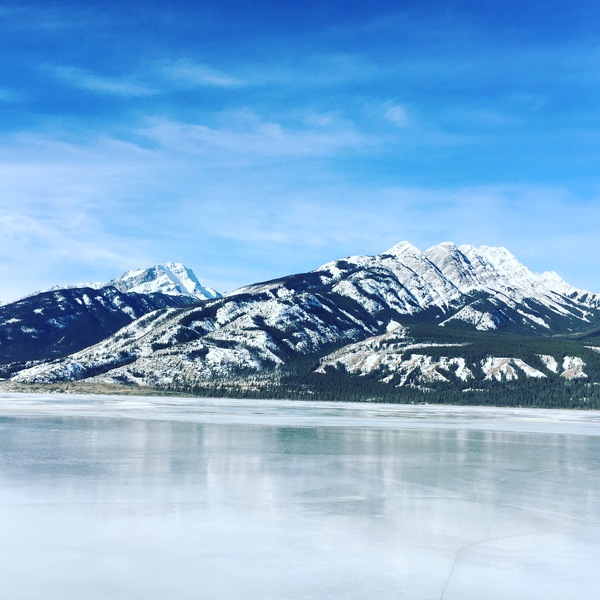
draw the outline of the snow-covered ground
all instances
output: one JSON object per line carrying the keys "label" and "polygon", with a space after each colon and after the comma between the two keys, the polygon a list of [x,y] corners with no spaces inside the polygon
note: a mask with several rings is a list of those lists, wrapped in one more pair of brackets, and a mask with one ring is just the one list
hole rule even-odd
{"label": "snow-covered ground", "polygon": [[0,396],[0,546],[3,595],[14,600],[81,598],[124,598],[308,599],[406,598],[422,600],[533,598],[595,600],[600,583],[596,562],[600,551],[600,413],[575,411],[230,400],[188,398],[5,394]]}

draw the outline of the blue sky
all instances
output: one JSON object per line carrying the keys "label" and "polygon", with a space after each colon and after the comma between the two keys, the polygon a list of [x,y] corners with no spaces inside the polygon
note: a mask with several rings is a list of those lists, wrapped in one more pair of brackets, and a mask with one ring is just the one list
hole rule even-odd
{"label": "blue sky", "polygon": [[555,270],[573,285],[600,292],[600,46],[597,41],[600,4],[595,1],[467,2],[285,2],[208,0],[191,2],[1,2],[0,7],[0,258],[1,298],[8,299],[59,283],[107,280],[128,270],[174,259],[192,267],[203,282],[225,292],[247,283],[311,269],[343,255],[379,253],[405,239],[424,249],[441,241],[505,246],[534,271]]}

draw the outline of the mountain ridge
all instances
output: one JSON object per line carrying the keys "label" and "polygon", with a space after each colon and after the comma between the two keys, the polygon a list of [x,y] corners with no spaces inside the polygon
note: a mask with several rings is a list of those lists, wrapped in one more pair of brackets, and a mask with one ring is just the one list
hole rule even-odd
{"label": "mountain ridge", "polygon": [[105,282],[87,282],[75,284],[57,285],[28,294],[16,300],[0,304],[0,306],[10,304],[47,292],[52,292],[61,290],[90,288],[96,290],[106,287],[114,287],[123,293],[139,293],[143,294],[158,293],[188,296],[200,301],[211,298],[221,297],[221,293],[207,286],[202,285],[192,270],[181,263],[169,261],[164,263],[159,263],[151,267],[131,270],[127,271],[120,276]]}
{"label": "mountain ridge", "polygon": [[[344,380],[367,391],[369,379],[379,392],[391,388],[404,398],[409,388],[424,392],[443,385],[462,391],[466,385],[491,389],[494,383],[536,378],[559,386],[575,380],[595,381],[600,354],[570,338],[564,342],[553,338],[591,331],[600,323],[600,296],[571,286],[558,277],[530,272],[507,249],[439,244],[424,252],[404,241],[379,255],[348,257],[330,262],[312,271],[245,286],[220,298],[212,298],[197,306],[166,308],[144,316],[97,343],[66,358],[24,369],[14,375],[16,382],[54,382],[84,379],[172,389],[247,389],[251,380],[256,389],[279,394],[303,388],[298,382],[303,378],[317,389],[327,381]],[[398,330],[391,346],[376,338],[390,334],[390,328]],[[547,366],[555,363],[572,365],[556,373]],[[411,342],[399,338],[400,326]],[[343,358],[345,352],[353,355],[352,360]],[[471,372],[468,381],[459,375]]]}
{"label": "mountain ridge", "polygon": [[201,285],[193,272],[179,263],[167,263],[149,268],[127,273],[104,284],[58,287],[30,295],[0,307],[0,374],[9,375],[35,362],[42,362],[62,357],[90,346],[108,337],[126,325],[151,312],[166,308],[194,304],[221,294]]}

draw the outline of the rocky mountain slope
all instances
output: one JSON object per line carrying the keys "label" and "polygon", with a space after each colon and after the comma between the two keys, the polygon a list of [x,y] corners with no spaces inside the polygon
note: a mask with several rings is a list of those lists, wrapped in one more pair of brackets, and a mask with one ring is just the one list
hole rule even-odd
{"label": "rocky mountain slope", "polygon": [[[447,385],[459,390],[488,389],[496,382],[533,380],[563,382],[578,380],[595,381],[600,359],[592,332],[600,321],[600,296],[571,287],[554,273],[534,274],[505,249],[441,244],[423,252],[404,242],[377,256],[359,256],[333,261],[311,272],[253,285],[193,307],[169,308],[143,316],[107,338],[64,359],[22,370],[13,377],[21,382],[50,382],[87,379],[164,387],[172,389],[247,389],[249,385],[279,393],[303,387],[310,394],[310,386],[341,377],[363,387],[367,380],[391,390],[413,389],[428,390]],[[582,343],[572,337],[585,331],[590,337]]]}
{"label": "rocky mountain slope", "polygon": [[523,379],[546,379],[554,377],[567,380],[588,379],[588,375],[585,371],[588,364],[596,370],[598,361],[595,354],[600,353],[600,347],[547,339],[543,340],[512,336],[496,339],[481,334],[441,337],[422,332],[412,332],[410,328],[397,324],[391,324],[386,333],[344,347],[324,357],[320,361],[317,372],[326,373],[331,370],[373,378],[381,382],[399,387],[408,385],[429,386],[438,383],[460,383],[463,389],[488,382],[508,382]]}
{"label": "rocky mountain slope", "polygon": [[17,301],[0,307],[0,372],[7,374],[28,366],[31,361],[46,361],[64,356],[90,346],[106,338],[128,324],[153,311],[176,306],[185,306],[219,295],[209,288],[204,288],[189,269],[175,263],[169,263],[144,270],[130,272],[104,285],[73,287],[40,292]]}

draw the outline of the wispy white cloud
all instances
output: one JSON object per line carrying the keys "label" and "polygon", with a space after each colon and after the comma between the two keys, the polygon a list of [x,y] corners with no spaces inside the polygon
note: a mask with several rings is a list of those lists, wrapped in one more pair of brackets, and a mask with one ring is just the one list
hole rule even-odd
{"label": "wispy white cloud", "polygon": [[341,54],[321,54],[307,56],[290,62],[274,60],[269,62],[258,63],[240,61],[234,73],[229,73],[222,69],[190,58],[183,58],[142,63],[126,74],[115,76],[100,75],[90,70],[68,65],[45,66],[45,70],[61,81],[72,86],[100,93],[127,96],[150,96],[167,93],[184,88],[205,87],[232,89],[244,87],[285,89],[290,90],[297,88],[329,88],[353,82],[365,82],[383,76],[389,71],[359,55]]}
{"label": "wispy white cloud", "polygon": [[32,136],[17,136],[10,145],[4,146],[0,152],[0,274],[3,284],[0,290],[0,297],[4,300],[17,297],[40,288],[62,283],[109,279],[127,268],[147,264],[150,244],[141,232],[132,232],[135,221],[132,215],[140,208],[130,200],[133,190],[143,182],[152,182],[152,166],[146,163],[147,155],[128,145],[98,139],[83,147]]}
{"label": "wispy white cloud", "polygon": [[212,67],[189,60],[182,59],[167,63],[159,63],[156,67],[158,74],[176,85],[183,86],[198,86],[221,87],[227,88],[244,85],[244,81],[226,74]]}
{"label": "wispy white cloud", "polygon": [[63,65],[45,66],[45,71],[51,74],[60,81],[74,87],[98,93],[129,97],[148,97],[171,92],[178,89],[200,87],[232,88],[244,85],[242,80],[224,73],[212,67],[189,60],[182,59],[168,62],[164,61],[146,64],[139,67],[124,75],[114,76],[103,76],[88,70],[76,67]]}
{"label": "wispy white cloud", "polygon": [[410,122],[410,118],[408,112],[404,106],[398,105],[388,105],[384,112],[384,118],[393,124],[399,127],[403,127],[407,126]]}
{"label": "wispy white cloud", "polygon": [[157,94],[159,90],[144,83],[139,82],[135,77],[105,77],[97,75],[87,70],[75,67],[62,66],[46,67],[46,69],[61,81],[78,88],[100,93],[120,96],[133,97],[149,96]]}
{"label": "wispy white cloud", "polygon": [[17,213],[0,214],[0,229],[2,233],[2,243],[0,247],[0,255],[6,260],[9,256],[14,260],[16,247],[25,247],[29,246],[39,251],[38,262],[43,262],[49,260],[45,252],[52,251],[52,260],[66,261],[71,262],[75,255],[80,262],[91,264],[101,262],[117,265],[123,263],[123,255],[118,252],[107,243],[110,236],[103,236],[97,229],[92,240],[88,235],[97,228],[98,223],[91,222],[89,218],[81,213],[74,215],[69,218],[62,212],[60,219],[41,218],[37,216]]}
{"label": "wispy white cloud", "polygon": [[12,300],[27,293],[57,284],[70,284],[93,280],[109,280],[109,274],[122,272],[125,265],[137,266],[144,263],[140,245],[136,240],[127,240],[107,231],[104,223],[93,217],[89,210],[80,210],[74,213],[63,209],[56,203],[51,203],[56,214],[50,215],[22,209],[0,210],[0,276],[3,282],[0,296],[1,300]]}
{"label": "wispy white cloud", "polygon": [[[330,127],[340,122],[339,116],[331,112],[317,112],[310,110],[303,113],[301,117],[306,125],[309,127]],[[348,122],[343,119],[344,124]]]}
{"label": "wispy white cloud", "polygon": [[219,149],[233,155],[250,155],[258,159],[264,157],[314,157],[328,155],[346,149],[357,149],[371,143],[368,137],[351,126],[343,128],[290,128],[276,122],[265,121],[252,113],[245,112],[232,114],[232,124],[228,127],[214,127],[160,119],[156,119],[147,127],[139,132],[144,136],[165,148],[175,151],[193,154],[209,153]]}

